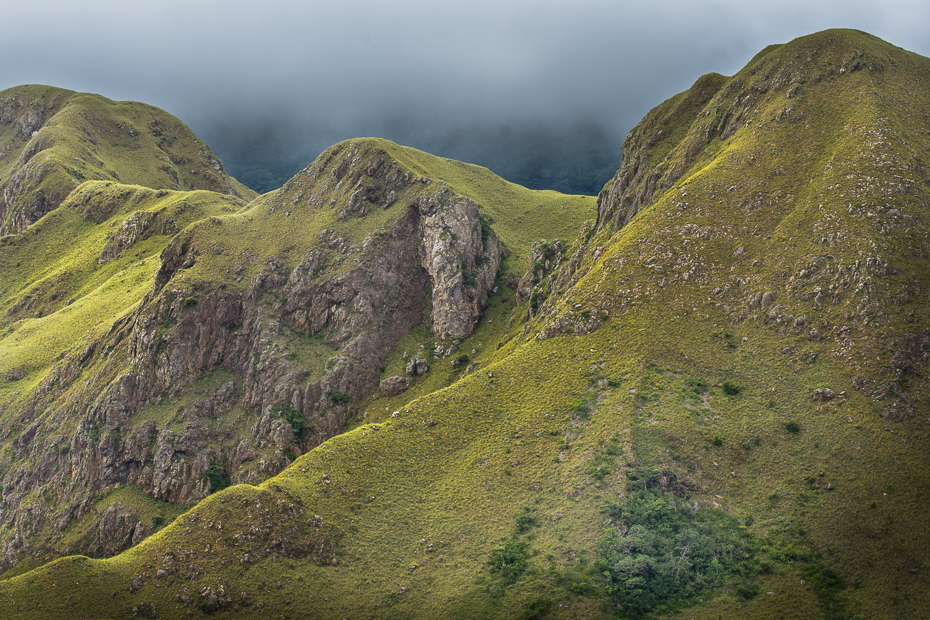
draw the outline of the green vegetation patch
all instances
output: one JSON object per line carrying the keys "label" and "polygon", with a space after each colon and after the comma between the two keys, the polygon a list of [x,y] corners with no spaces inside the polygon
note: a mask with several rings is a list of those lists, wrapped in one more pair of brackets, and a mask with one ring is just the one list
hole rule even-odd
{"label": "green vegetation patch", "polygon": [[[609,502],[604,510],[612,521],[623,526],[608,528],[598,546],[599,567],[609,582],[608,591],[628,616],[641,617],[654,612],[669,611],[691,602],[729,578],[735,577],[743,581],[752,580],[756,571],[754,563],[756,544],[753,534],[743,527],[738,518],[716,508],[702,506],[662,490],[666,481],[675,477],[672,472],[655,468],[641,467],[628,472],[628,493],[625,502]],[[749,583],[738,590],[751,596],[755,591]]]}

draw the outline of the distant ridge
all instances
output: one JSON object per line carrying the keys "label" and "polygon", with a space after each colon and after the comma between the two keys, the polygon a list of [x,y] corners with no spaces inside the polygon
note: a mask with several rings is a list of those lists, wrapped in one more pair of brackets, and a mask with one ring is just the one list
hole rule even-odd
{"label": "distant ridge", "polygon": [[227,176],[219,159],[178,119],[152,106],[133,102],[114,102],[103,97],[46,86],[29,85],[10,88],[0,92],[0,235],[19,232],[59,205],[76,186],[85,180],[105,180],[171,190],[205,189],[252,199],[254,193]]}

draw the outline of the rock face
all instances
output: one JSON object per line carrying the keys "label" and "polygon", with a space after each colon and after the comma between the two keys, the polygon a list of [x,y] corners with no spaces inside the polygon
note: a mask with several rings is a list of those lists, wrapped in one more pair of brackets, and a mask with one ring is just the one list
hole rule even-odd
{"label": "rock face", "polygon": [[618,229],[624,226],[640,211],[651,204],[656,193],[673,186],[690,167],[706,146],[715,136],[724,139],[732,134],[742,125],[737,120],[722,114],[708,131],[703,144],[687,144],[687,155],[681,158],[672,158],[657,165],[651,160],[650,151],[662,143],[665,151],[671,151],[682,139],[681,133],[676,130],[679,125],[689,126],[706,105],[728,81],[726,77],[713,73],[700,77],[681,99],[670,100],[655,108],[625,137],[620,168],[598,197],[597,229]]}
{"label": "rock face", "polygon": [[456,195],[446,187],[436,194],[419,199],[416,204],[420,214],[418,233],[422,240],[419,250],[422,265],[430,275],[432,282],[433,332],[439,340],[448,340],[454,337],[466,337],[471,334],[487,302],[488,293],[493,287],[500,261],[499,246],[496,234],[479,220],[478,206],[474,201]]}
{"label": "rock face", "polygon": [[[181,504],[198,500],[227,483],[254,483],[277,473],[294,457],[339,433],[355,411],[353,405],[377,389],[395,396],[410,386],[406,376],[380,381],[380,366],[396,341],[428,317],[437,340],[471,335],[493,287],[500,260],[497,236],[480,222],[478,204],[431,180],[417,179],[375,145],[346,143],[333,148],[288,184],[267,205],[267,217],[302,226],[293,216],[312,218],[318,209],[335,212],[335,223],[314,234],[314,241],[302,256],[241,254],[241,267],[230,274],[249,274],[237,289],[206,278],[189,284],[188,275],[225,259],[214,242],[200,241],[216,223],[206,220],[176,235],[163,252],[153,286],[132,314],[119,320],[107,334],[64,359],[25,409],[5,419],[20,430],[13,462],[33,462],[31,468],[3,468],[4,504],[0,525],[22,534],[3,538],[3,569],[29,551],[29,538],[53,520],[60,528],[91,511],[97,491],[117,485],[136,484],[157,500]],[[105,262],[161,224],[149,217],[129,217],[109,241],[99,260]],[[51,484],[70,499],[66,511],[56,512],[41,500],[23,508],[20,499]],[[111,527],[105,512],[104,551],[119,551],[146,531]],[[342,223],[381,214],[386,209],[386,222],[357,241]],[[290,347],[312,347],[328,358],[315,372],[286,351]],[[155,410],[168,410],[168,424],[147,417]],[[412,376],[427,372],[426,360],[414,360]],[[246,438],[236,437],[225,428],[250,428]],[[190,397],[199,376],[210,385]],[[80,551],[74,545],[59,552]]]}
{"label": "rock face", "polygon": [[533,242],[528,258],[528,270],[518,284],[516,296],[519,303],[530,301],[528,312],[530,317],[534,316],[539,306],[547,297],[550,292],[549,287],[550,283],[546,279],[561,263],[567,251],[567,245],[563,240],[557,239],[550,241]]}

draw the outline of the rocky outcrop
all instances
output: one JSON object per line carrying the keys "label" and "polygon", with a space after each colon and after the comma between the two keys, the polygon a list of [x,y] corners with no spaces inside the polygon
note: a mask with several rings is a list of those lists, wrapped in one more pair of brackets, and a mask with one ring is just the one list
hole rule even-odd
{"label": "rocky outcrop", "polygon": [[379,391],[382,396],[389,397],[393,397],[399,395],[407,390],[410,385],[410,380],[406,377],[395,375],[381,381],[379,385]]}
{"label": "rocky outcrop", "polygon": [[557,239],[550,241],[542,241],[533,243],[528,258],[528,270],[518,283],[516,295],[518,303],[529,301],[528,315],[531,319],[536,313],[539,307],[549,295],[551,284],[547,279],[560,265],[568,251],[567,244],[562,240]]}
{"label": "rocky outcrop", "polygon": [[[53,523],[60,529],[93,510],[93,498],[102,490],[125,484],[137,485],[156,500],[180,504],[199,500],[228,483],[259,482],[279,472],[296,456],[342,431],[355,412],[355,404],[380,388],[396,396],[411,380],[399,376],[382,388],[380,367],[396,342],[428,318],[437,340],[468,336],[475,330],[501,262],[497,235],[480,221],[478,204],[435,181],[414,177],[379,149],[348,144],[332,150],[283,189],[268,209],[269,217],[300,217],[301,210],[332,209],[337,223],[315,234],[311,247],[296,261],[285,255],[241,256],[250,277],[237,289],[211,279],[190,280],[189,273],[210,270],[216,251],[201,245],[209,220],[181,232],[166,246],[152,287],[132,314],[117,321],[107,334],[66,357],[24,410],[7,417],[6,430],[18,429],[19,439],[10,461],[24,465],[3,468],[4,503],[0,524],[20,533],[15,539],[4,537],[2,569],[30,551],[31,538]],[[126,219],[100,256],[103,262],[158,228],[158,218],[144,214]],[[394,209],[386,224],[359,240],[340,230],[339,221],[364,216],[359,210]],[[286,350],[293,343],[317,347],[329,357],[321,370],[312,371]],[[22,497],[51,488],[67,502],[57,505],[43,498],[23,507]],[[137,532],[119,530],[117,538],[131,541]],[[207,391],[196,385],[226,376]],[[244,437],[230,428],[250,429]],[[413,373],[426,372],[425,360]]]}
{"label": "rocky outcrop", "polygon": [[[622,150],[621,167],[598,196],[597,230],[607,229],[616,230],[628,223],[638,212],[652,203],[656,193],[672,186],[690,167],[712,138],[735,129],[738,125],[721,127],[703,137],[701,141],[685,144],[688,134],[679,128],[691,126],[707,104],[727,82],[728,78],[712,72],[702,77],[680,98],[674,98],[653,109],[625,138]],[[686,156],[656,161],[655,152],[669,153],[678,147],[687,149]]]}
{"label": "rocky outcrop", "polygon": [[106,245],[97,260],[98,264],[104,264],[121,257],[124,250],[132,246],[140,240],[144,239],[155,217],[153,213],[140,211],[132,214],[122,223],[116,233],[110,237]]}
{"label": "rocky outcrop", "polygon": [[488,293],[493,287],[500,261],[499,244],[496,234],[487,225],[483,226],[479,216],[479,207],[474,201],[457,195],[446,187],[437,193],[427,197],[422,197],[415,203],[420,213],[418,233],[422,240],[419,247],[421,262],[432,279],[433,333],[439,340],[470,336],[487,302]]}

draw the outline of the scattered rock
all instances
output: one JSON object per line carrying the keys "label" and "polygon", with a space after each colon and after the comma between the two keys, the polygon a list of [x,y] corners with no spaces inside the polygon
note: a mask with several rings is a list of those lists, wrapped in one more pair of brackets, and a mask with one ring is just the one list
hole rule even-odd
{"label": "scattered rock", "polygon": [[427,361],[417,356],[409,360],[405,368],[406,374],[414,376],[423,375],[428,371]]}
{"label": "scattered rock", "polygon": [[18,381],[24,378],[26,374],[23,366],[21,366],[16,368],[10,369],[5,375],[6,380],[10,382]]}
{"label": "scattered rock", "polygon": [[144,587],[145,583],[141,575],[136,575],[132,580],[129,587],[129,592],[132,593],[136,592],[140,590]]}

